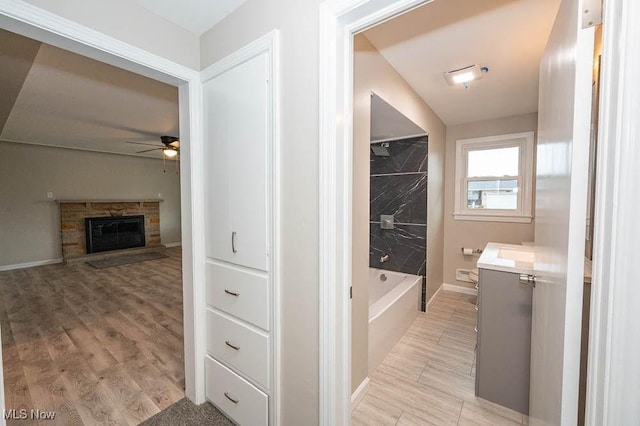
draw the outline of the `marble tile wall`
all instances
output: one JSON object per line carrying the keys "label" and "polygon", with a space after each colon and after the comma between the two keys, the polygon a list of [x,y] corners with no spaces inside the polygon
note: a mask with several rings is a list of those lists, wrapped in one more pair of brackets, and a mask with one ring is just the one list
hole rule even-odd
{"label": "marble tile wall", "polygon": [[[371,151],[370,160],[370,267],[424,276],[426,275],[426,234],[427,212],[427,171],[428,141],[426,136],[422,137],[389,142],[389,156],[377,156]],[[395,229],[382,229],[380,223],[380,215],[394,215]],[[380,262],[381,257],[386,254],[390,255],[388,262]],[[423,311],[425,300],[425,281],[423,277]]]}

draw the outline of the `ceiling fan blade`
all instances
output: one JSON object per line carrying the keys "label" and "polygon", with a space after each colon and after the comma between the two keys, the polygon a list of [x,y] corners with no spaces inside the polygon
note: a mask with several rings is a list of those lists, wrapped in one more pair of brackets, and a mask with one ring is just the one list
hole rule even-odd
{"label": "ceiling fan blade", "polygon": [[146,145],[150,146],[161,147],[156,143],[149,143],[134,141],[128,140],[124,142],[130,144],[142,145]]}
{"label": "ceiling fan blade", "polygon": [[144,153],[152,151],[161,150],[165,149],[164,148],[158,147],[156,148],[150,149],[136,152],[136,154]]}

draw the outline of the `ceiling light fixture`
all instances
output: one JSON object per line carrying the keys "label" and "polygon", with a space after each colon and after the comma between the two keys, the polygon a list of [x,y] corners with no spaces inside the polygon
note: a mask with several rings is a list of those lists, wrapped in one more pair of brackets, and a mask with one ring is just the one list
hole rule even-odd
{"label": "ceiling light fixture", "polygon": [[473,65],[459,69],[450,71],[448,71],[443,73],[444,77],[448,84],[452,86],[459,85],[463,85],[465,88],[468,87],[468,82],[482,78],[489,70],[487,67],[481,67],[478,65]]}

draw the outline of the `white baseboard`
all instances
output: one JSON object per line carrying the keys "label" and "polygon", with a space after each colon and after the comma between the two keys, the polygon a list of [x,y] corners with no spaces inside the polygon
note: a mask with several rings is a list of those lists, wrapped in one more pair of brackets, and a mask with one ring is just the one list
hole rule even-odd
{"label": "white baseboard", "polygon": [[162,244],[166,247],[165,248],[179,247],[181,246],[181,242],[176,242],[172,243],[170,243]]}
{"label": "white baseboard", "polygon": [[366,394],[369,388],[370,381],[367,376],[361,383],[358,387],[353,393],[351,397],[351,412],[355,409],[362,399]]}
{"label": "white baseboard", "polygon": [[477,296],[478,294],[478,290],[474,288],[470,288],[462,286],[445,283],[442,284],[442,289],[446,291],[450,291],[460,293]]}
{"label": "white baseboard", "polygon": [[425,312],[428,312],[431,305],[435,301],[437,297],[443,289],[444,285],[443,283],[436,291],[429,300],[426,306],[426,308]]}
{"label": "white baseboard", "polygon": [[29,268],[39,266],[54,264],[61,263],[63,262],[63,258],[58,258],[54,259],[44,260],[8,265],[0,265],[0,271],[7,271],[11,270]]}

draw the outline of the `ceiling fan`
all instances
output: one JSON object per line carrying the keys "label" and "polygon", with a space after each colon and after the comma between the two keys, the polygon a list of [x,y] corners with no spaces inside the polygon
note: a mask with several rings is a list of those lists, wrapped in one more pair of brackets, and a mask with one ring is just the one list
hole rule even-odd
{"label": "ceiling fan", "polygon": [[180,149],[180,142],[178,138],[173,136],[160,136],[160,140],[164,146],[160,146],[157,144],[152,144],[143,142],[133,141],[126,141],[126,143],[129,143],[141,145],[154,146],[154,148],[144,150],[136,152],[136,154],[144,153],[153,151],[157,150],[161,150],[164,156],[168,158],[173,158],[179,155]]}

